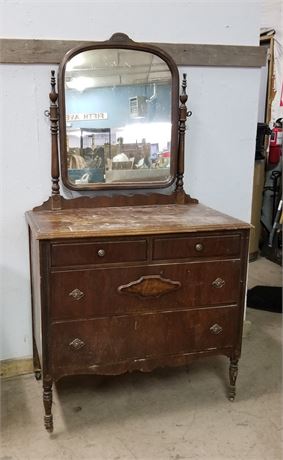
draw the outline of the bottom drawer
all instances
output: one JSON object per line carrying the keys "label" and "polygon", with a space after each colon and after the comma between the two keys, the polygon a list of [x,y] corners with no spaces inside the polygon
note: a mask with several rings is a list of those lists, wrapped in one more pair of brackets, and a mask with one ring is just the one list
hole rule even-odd
{"label": "bottom drawer", "polygon": [[237,338],[239,315],[239,307],[222,307],[208,309],[167,312],[129,316],[119,316],[89,320],[56,323],[52,325],[51,337],[52,361],[55,370],[63,369],[75,372],[82,372],[92,365],[112,363],[116,363],[120,361],[186,353],[235,346]]}

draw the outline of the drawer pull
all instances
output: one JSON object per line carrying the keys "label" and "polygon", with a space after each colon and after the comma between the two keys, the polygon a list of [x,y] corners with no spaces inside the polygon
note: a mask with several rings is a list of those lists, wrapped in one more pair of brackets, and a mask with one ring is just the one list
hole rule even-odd
{"label": "drawer pull", "polygon": [[218,289],[222,288],[225,284],[225,281],[221,278],[217,278],[212,282],[212,286],[215,288],[219,288]]}
{"label": "drawer pull", "polygon": [[99,249],[97,252],[98,256],[100,257],[104,257],[105,255],[105,250],[103,249]]}
{"label": "drawer pull", "polygon": [[215,335],[216,335],[220,334],[223,330],[223,329],[219,324],[215,323],[214,325],[210,327],[210,332]]}
{"label": "drawer pull", "polygon": [[85,346],[85,343],[81,340],[79,338],[75,338],[72,342],[69,343],[69,346],[75,350],[78,350]]}
{"label": "drawer pull", "polygon": [[197,243],[195,246],[195,250],[198,252],[204,251],[203,250],[204,247],[202,243]]}
{"label": "drawer pull", "polygon": [[73,299],[77,301],[81,299],[83,296],[84,298],[84,293],[77,288],[75,289],[69,293],[69,296],[73,297]]}

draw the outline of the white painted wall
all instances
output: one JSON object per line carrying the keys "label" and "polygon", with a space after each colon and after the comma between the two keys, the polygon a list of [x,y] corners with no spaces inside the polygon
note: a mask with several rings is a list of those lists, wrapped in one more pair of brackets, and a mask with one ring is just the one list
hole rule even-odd
{"label": "white painted wall", "polygon": [[2,37],[66,39],[99,40],[108,39],[112,33],[119,31],[129,34],[133,40],[203,43],[252,45],[258,44],[258,27],[261,1],[257,0],[141,0],[83,0],[79,1],[61,0],[38,1],[34,0],[1,0],[0,5],[2,13]]}
{"label": "white painted wall", "polygon": [[[49,79],[51,66],[43,65],[1,65],[0,145],[1,161],[1,264],[2,269],[0,352],[0,360],[31,355],[31,328],[28,243],[24,212],[47,199],[50,193],[50,149],[49,124],[43,113],[48,106]],[[140,41],[258,45],[260,12],[260,2],[243,0],[233,1],[182,1],[170,0],[97,2],[93,1],[72,2],[68,1],[1,1],[0,2],[0,36],[7,38],[37,38],[97,40],[107,39],[116,31],[128,33],[135,40]],[[190,98],[189,107],[194,113],[189,123],[190,129],[187,138],[186,162],[187,168],[185,179],[187,191],[202,202],[219,210],[248,221],[250,216],[258,95],[260,71],[256,69],[210,68],[194,68],[179,69],[188,73]]]}
{"label": "white painted wall", "polygon": [[189,119],[186,148],[186,164],[185,183],[191,195],[198,198],[202,202],[223,212],[246,221],[250,221],[251,198],[253,178],[254,158],[260,73],[260,69],[212,68],[196,68],[186,69],[190,80],[190,108],[194,115]]}

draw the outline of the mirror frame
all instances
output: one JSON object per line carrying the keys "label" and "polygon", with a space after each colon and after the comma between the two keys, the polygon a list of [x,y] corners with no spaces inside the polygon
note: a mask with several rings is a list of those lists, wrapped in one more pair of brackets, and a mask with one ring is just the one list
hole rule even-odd
{"label": "mirror frame", "polygon": [[[177,66],[173,59],[165,52],[157,47],[148,44],[135,42],[126,35],[122,33],[116,33],[108,40],[101,42],[97,42],[94,44],[80,46],[72,49],[66,53],[59,67],[58,76],[59,125],[61,173],[62,182],[67,188],[75,191],[133,189],[155,189],[170,187],[176,179],[178,159],[178,135],[179,113],[179,74]],[[78,54],[85,51],[95,50],[98,49],[127,49],[147,52],[158,56],[167,64],[172,76],[171,109],[171,118],[172,122],[171,135],[171,151],[170,174],[168,179],[160,181],[157,180],[153,181],[115,183],[109,183],[75,184],[70,181],[68,176],[67,159],[67,139],[65,97],[65,78],[66,66],[69,60]]]}

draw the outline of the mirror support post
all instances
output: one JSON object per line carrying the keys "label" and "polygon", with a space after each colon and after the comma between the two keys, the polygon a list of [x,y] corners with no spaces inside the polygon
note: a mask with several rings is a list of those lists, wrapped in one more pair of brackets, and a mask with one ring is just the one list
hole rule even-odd
{"label": "mirror support post", "polygon": [[56,83],[55,72],[53,69],[51,72],[51,91],[49,94],[50,104],[49,119],[50,117],[51,145],[51,169],[52,191],[51,189],[52,197],[51,195],[52,203],[52,209],[61,209],[61,201],[59,181],[59,167],[58,144],[58,123],[59,119],[57,99],[58,99],[58,94],[56,91]]}
{"label": "mirror support post", "polygon": [[185,142],[186,120],[188,114],[186,104],[188,97],[186,92],[187,82],[187,76],[184,72],[182,83],[182,89],[180,97],[179,118],[179,134],[178,157],[177,177],[176,184],[176,192],[184,192],[183,186],[184,166],[184,154]]}

